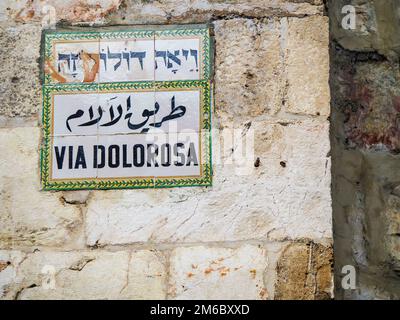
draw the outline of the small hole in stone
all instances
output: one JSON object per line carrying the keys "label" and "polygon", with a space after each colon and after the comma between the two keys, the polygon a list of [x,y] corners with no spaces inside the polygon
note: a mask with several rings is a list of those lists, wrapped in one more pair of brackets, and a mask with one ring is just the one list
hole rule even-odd
{"label": "small hole in stone", "polygon": [[281,161],[280,164],[284,169],[286,166],[286,162],[285,161]]}
{"label": "small hole in stone", "polygon": [[254,78],[254,74],[253,74],[250,72],[246,72],[245,74],[247,79],[251,79]]}
{"label": "small hole in stone", "polygon": [[320,112],[317,112],[316,115],[319,116],[320,116]]}
{"label": "small hole in stone", "polygon": [[19,82],[19,78],[15,76],[11,78],[12,83],[16,83]]}
{"label": "small hole in stone", "polygon": [[256,167],[259,167],[260,165],[260,159],[258,156],[254,163],[255,168]]}

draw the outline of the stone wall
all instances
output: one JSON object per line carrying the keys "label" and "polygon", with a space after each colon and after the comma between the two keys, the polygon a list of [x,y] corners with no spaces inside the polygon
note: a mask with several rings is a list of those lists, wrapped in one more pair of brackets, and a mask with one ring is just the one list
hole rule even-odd
{"label": "stone wall", "polygon": [[[158,0],[108,0],[94,1],[84,0],[56,1],[22,0],[0,2],[0,155],[0,298],[5,299],[61,298],[192,299],[328,299],[332,297],[332,225],[331,221],[329,117],[330,113],[328,21],[322,0]],[[213,187],[148,190],[40,192],[39,167],[41,93],[39,56],[42,22],[49,19],[47,12],[55,10],[55,23],[66,25],[79,25],[92,28],[98,25],[139,24],[212,23],[215,36],[215,108],[213,116],[213,147],[221,151],[223,161],[229,157],[237,146],[221,142],[224,130],[235,128],[244,135],[254,134],[254,157],[246,174],[239,174],[234,166],[215,159]]]}
{"label": "stone wall", "polygon": [[[400,4],[395,0],[381,1],[341,1],[333,0],[328,3],[332,31],[331,58],[332,124],[331,130],[333,183],[332,187],[335,253],[336,297],[340,299],[400,299],[400,256],[399,252],[400,238],[400,133],[399,128],[400,97],[399,50],[400,38],[398,31],[400,23]],[[356,30],[346,30],[341,27],[341,8],[345,5],[352,4],[356,10]],[[342,267],[349,264],[356,268],[356,290],[343,290],[341,283],[342,277]]]}

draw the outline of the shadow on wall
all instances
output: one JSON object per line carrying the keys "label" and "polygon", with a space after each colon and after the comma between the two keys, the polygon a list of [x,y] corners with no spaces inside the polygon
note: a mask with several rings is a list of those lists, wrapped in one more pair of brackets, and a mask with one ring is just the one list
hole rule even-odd
{"label": "shadow on wall", "polygon": [[[400,79],[399,66],[400,38],[397,31],[400,23],[400,5],[395,1],[357,1],[329,0],[328,5],[331,24],[331,66],[330,83],[332,96],[331,133],[332,157],[332,187],[336,299],[400,299],[400,111]],[[343,20],[342,8],[350,3],[355,9],[355,28],[346,30],[342,24]],[[342,268],[349,265],[355,267],[356,275],[355,288],[344,289]]]}

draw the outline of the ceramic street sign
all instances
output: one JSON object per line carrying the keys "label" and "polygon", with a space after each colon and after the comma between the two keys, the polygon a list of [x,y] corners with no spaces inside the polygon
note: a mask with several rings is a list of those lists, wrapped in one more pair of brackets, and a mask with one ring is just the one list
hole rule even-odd
{"label": "ceramic street sign", "polygon": [[212,41],[208,26],[202,25],[191,26],[151,27],[144,29],[129,28],[121,29],[102,29],[97,32],[83,32],[78,30],[58,31],[45,31],[43,39],[43,124],[44,138],[41,161],[42,185],[44,190],[60,190],[169,187],[180,186],[210,186],[212,181],[211,148],[210,134],[212,105]]}

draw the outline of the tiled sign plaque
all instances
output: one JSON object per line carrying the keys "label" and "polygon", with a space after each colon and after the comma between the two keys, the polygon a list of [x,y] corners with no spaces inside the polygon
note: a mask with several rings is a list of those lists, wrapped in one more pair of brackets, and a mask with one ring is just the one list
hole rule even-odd
{"label": "tiled sign plaque", "polygon": [[43,39],[43,125],[44,135],[41,158],[42,187],[47,190],[106,189],[171,187],[180,186],[210,186],[212,181],[211,146],[210,134],[212,105],[212,42],[208,26],[202,25],[179,26],[113,29],[103,29],[87,32],[77,30],[45,31]]}

